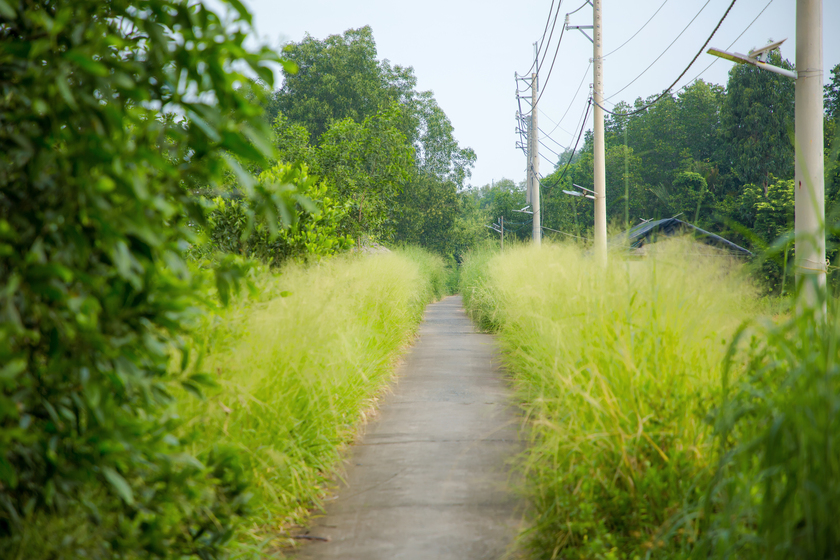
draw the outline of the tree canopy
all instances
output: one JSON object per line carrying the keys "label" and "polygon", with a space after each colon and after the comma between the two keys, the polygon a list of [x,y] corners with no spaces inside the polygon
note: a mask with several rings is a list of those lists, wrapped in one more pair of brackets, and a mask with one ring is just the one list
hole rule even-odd
{"label": "tree canopy", "polygon": [[430,91],[417,91],[413,69],[379,61],[371,27],[362,27],[320,40],[307,36],[301,42],[288,44],[283,52],[297,67],[297,72],[285,71],[283,84],[265,104],[274,129],[280,157],[292,161],[305,161],[313,173],[324,177],[338,197],[349,202],[350,207],[343,221],[342,231],[358,241],[368,238],[375,240],[414,243],[451,255],[458,249],[446,240],[456,238],[448,233],[454,227],[460,210],[457,192],[464,187],[476,158],[472,149],[459,147],[452,124]]}

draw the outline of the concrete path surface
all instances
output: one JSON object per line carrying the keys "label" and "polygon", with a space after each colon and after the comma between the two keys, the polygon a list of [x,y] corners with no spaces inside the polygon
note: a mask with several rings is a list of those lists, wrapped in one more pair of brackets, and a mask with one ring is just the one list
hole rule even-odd
{"label": "concrete path surface", "polygon": [[452,296],[429,306],[416,344],[407,355],[393,393],[382,400],[378,419],[367,426],[365,435],[349,454],[346,481],[339,486],[336,498],[328,503],[326,515],[315,519],[308,535],[329,538],[329,542],[314,542],[303,546],[297,558],[316,560],[413,560],[418,559],[489,560],[513,557],[509,553],[520,524],[521,508],[510,488],[509,462],[521,448],[518,438],[518,419],[500,368],[493,337],[477,333],[463,310],[461,296]]}

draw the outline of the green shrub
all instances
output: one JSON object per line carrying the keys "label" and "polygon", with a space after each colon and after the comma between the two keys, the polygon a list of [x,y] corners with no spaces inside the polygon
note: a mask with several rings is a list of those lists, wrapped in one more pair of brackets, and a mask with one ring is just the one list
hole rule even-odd
{"label": "green shrub", "polygon": [[[339,202],[326,183],[309,176],[305,165],[278,164],[260,175],[259,180],[267,184],[274,184],[285,196],[287,205],[279,207],[278,212],[294,210],[286,216],[272,216],[253,222],[252,213],[248,213],[248,201],[219,197],[213,198],[207,230],[208,244],[194,248],[193,255],[198,256],[209,251],[217,251],[241,255],[277,266],[289,259],[327,256],[349,249],[354,244],[351,236],[339,234],[339,227],[347,212],[348,204]],[[281,217],[288,226],[278,230],[271,228]]]}
{"label": "green shrub", "polygon": [[[242,72],[254,73],[270,82],[273,72],[266,65],[279,59],[267,49],[253,54],[243,49],[250,17],[239,2],[231,1],[233,21],[225,22],[202,4],[179,0],[0,1],[0,139],[0,438],[0,545],[4,558],[214,557],[220,555],[247,503],[244,472],[237,456],[223,446],[209,447],[198,457],[186,455],[177,437],[178,418],[167,413],[178,381],[193,389],[210,380],[200,372],[168,371],[170,355],[196,311],[197,293],[182,256],[194,237],[191,226],[204,223],[204,212],[190,189],[217,185],[226,171],[235,172],[255,214],[270,214],[287,205],[279,192],[250,178],[234,160],[262,163],[272,156],[259,109],[233,87],[248,80]],[[219,270],[220,295],[227,294],[226,281],[237,279],[237,269]]]}

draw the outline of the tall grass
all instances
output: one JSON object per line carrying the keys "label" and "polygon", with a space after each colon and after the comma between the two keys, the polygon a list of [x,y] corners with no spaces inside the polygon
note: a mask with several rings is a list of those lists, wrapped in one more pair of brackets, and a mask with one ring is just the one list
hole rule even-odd
{"label": "tall grass", "polygon": [[396,359],[410,340],[427,302],[441,296],[446,282],[441,259],[415,249],[382,255],[335,258],[313,266],[289,265],[278,274],[265,270],[257,277],[258,292],[209,317],[196,338],[205,353],[195,369],[211,373],[219,386],[202,400],[181,399],[179,413],[186,419],[184,433],[197,454],[223,444],[238,449],[253,482],[252,521],[240,537],[242,555],[272,551],[291,542],[282,535],[290,525],[305,521],[308,511],[319,504],[325,493],[325,483],[336,471],[342,447],[351,441],[358,426],[389,379]]}
{"label": "tall grass", "polygon": [[715,437],[720,457],[713,477],[697,508],[686,508],[687,518],[696,517],[702,521],[701,539],[693,554],[695,558],[778,559],[797,558],[840,558],[840,519],[837,514],[840,497],[840,317],[836,300],[829,302],[829,320],[825,321],[810,313],[796,314],[779,323],[761,321],[752,329],[740,333],[726,362],[723,399],[715,417]]}
{"label": "tall grass", "polygon": [[696,534],[686,528],[674,529],[672,520],[687,500],[700,499],[704,471],[715,460],[709,424],[704,421],[720,394],[721,365],[730,341],[738,326],[753,313],[754,291],[732,264],[715,257],[700,257],[691,242],[673,242],[669,248],[640,261],[627,261],[614,254],[606,270],[573,246],[518,247],[500,255],[474,254],[462,269],[462,288],[469,310],[479,325],[498,331],[509,368],[515,377],[518,395],[528,416],[531,442],[523,460],[533,517],[527,537],[538,558],[602,558],[671,557],[689,548]]}

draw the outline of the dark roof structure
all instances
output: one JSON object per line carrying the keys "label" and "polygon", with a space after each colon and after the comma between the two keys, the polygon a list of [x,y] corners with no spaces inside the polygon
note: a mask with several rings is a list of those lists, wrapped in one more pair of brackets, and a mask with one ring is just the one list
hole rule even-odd
{"label": "dark roof structure", "polygon": [[692,235],[695,240],[726,251],[735,256],[750,257],[754,254],[722,237],[675,218],[670,218],[645,222],[632,227],[624,234],[612,238],[611,243],[618,245],[625,245],[628,241],[630,251],[639,249],[648,244],[653,243],[665,237],[688,234]]}

